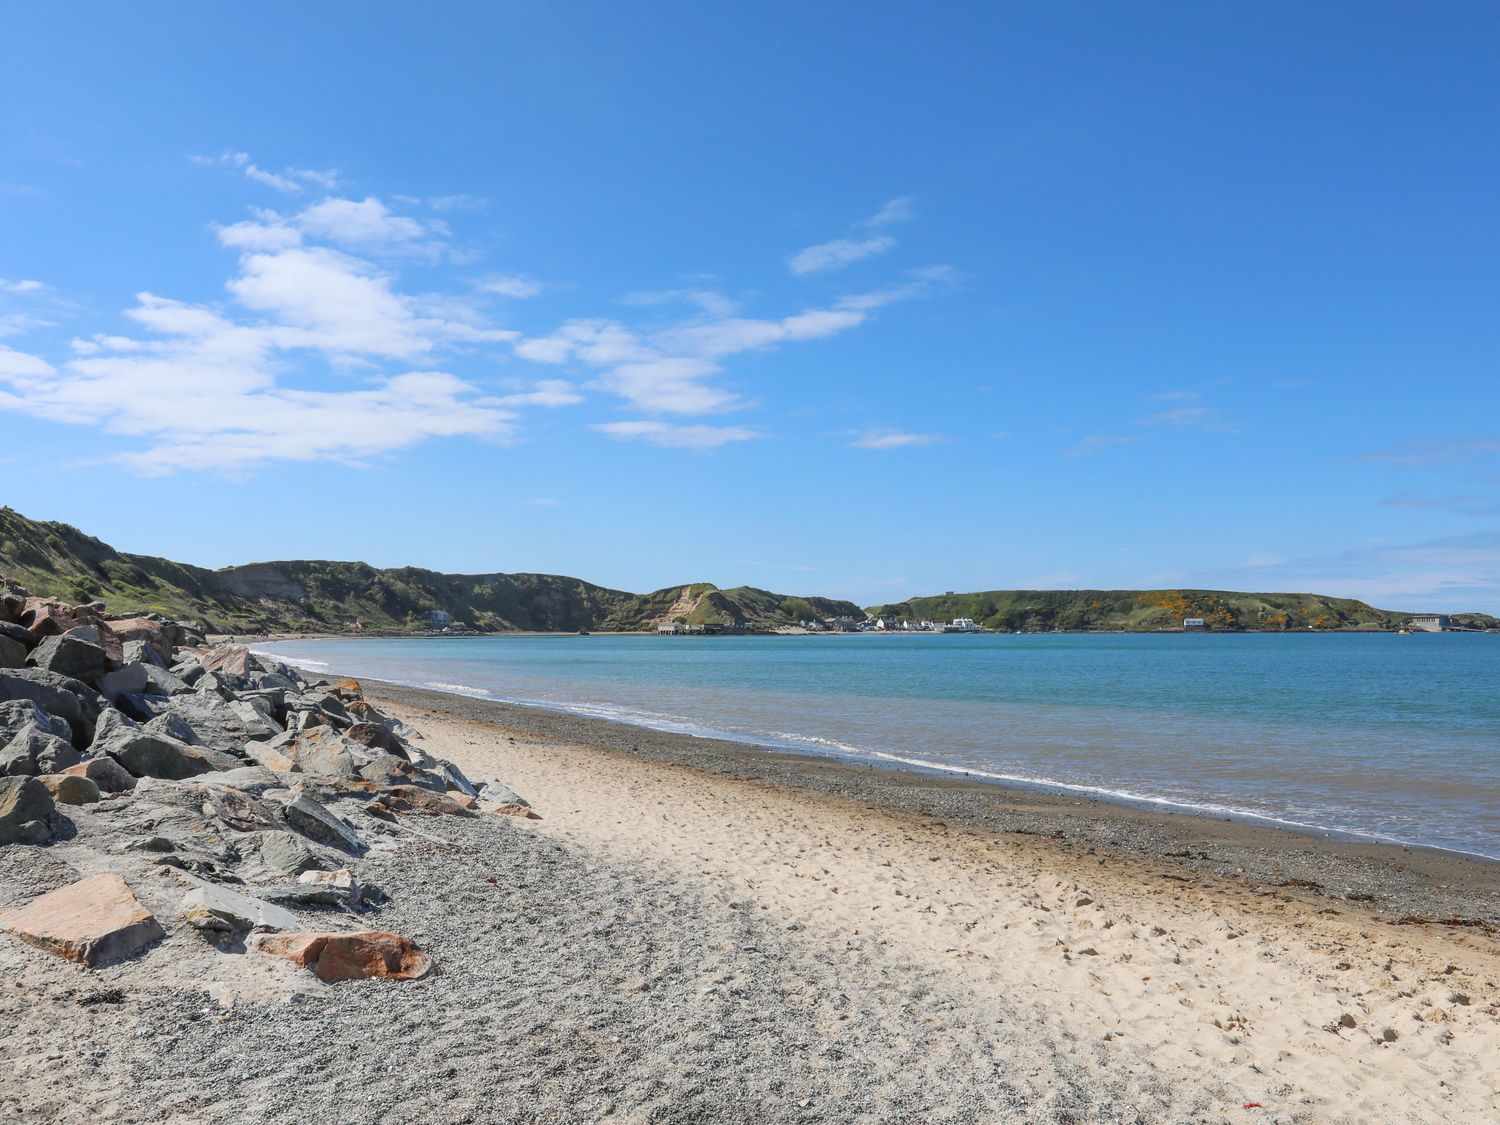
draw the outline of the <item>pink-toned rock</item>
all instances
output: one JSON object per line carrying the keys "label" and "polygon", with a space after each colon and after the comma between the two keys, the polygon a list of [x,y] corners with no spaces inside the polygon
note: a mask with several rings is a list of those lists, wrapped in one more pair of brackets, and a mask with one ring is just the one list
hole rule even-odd
{"label": "pink-toned rock", "polygon": [[244,677],[250,673],[250,656],[248,648],[242,645],[222,645],[215,647],[209,647],[198,650],[200,661],[205,670],[231,677]]}
{"label": "pink-toned rock", "polygon": [[517,803],[509,803],[505,804],[487,806],[489,812],[498,815],[513,816],[525,819],[541,820],[541,816],[528,806]]}
{"label": "pink-toned rock", "polygon": [[432,960],[419,950],[410,939],[385,931],[363,931],[350,933],[296,933],[267,935],[259,940],[258,947],[262,952],[281,957],[309,970],[326,983],[374,978],[413,980],[426,976],[432,969]]}
{"label": "pink-toned rock", "polygon": [[31,597],[27,599],[21,614],[21,623],[35,636],[39,638],[62,634],[83,623],[89,618],[86,609],[81,616],[78,610],[56,599]]}
{"label": "pink-toned rock", "polygon": [[125,881],[116,874],[94,875],[39,897],[19,909],[0,915],[0,929],[53,955],[94,967],[100,963],[128,958],[165,935],[153,915],[139,903]]}
{"label": "pink-toned rock", "polygon": [[370,802],[366,809],[378,815],[382,811],[399,814],[407,813],[423,815],[473,815],[470,809],[456,801],[451,795],[412,785],[399,784],[391,786]]}
{"label": "pink-toned rock", "polygon": [[63,770],[62,774],[88,779],[96,785],[101,793],[117,793],[129,791],[136,786],[136,778],[130,774],[112,758],[104,754],[69,767]]}
{"label": "pink-toned rock", "polygon": [[171,662],[174,644],[180,631],[175,623],[163,622],[147,617],[137,617],[108,621],[108,628],[121,642],[137,640],[147,642],[166,664]]}
{"label": "pink-toned rock", "polygon": [[49,790],[56,804],[79,806],[99,802],[101,798],[100,789],[94,781],[86,777],[62,773],[38,776],[38,780]]}

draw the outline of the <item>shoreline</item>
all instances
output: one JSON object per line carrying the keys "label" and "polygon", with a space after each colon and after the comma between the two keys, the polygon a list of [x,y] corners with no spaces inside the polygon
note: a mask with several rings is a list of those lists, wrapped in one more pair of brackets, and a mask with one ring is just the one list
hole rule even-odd
{"label": "shoreline", "polygon": [[[1500,860],[1439,848],[1367,840],[1186,810],[1175,811],[1076,792],[926,770],[843,760],[767,748],[748,743],[657,730],[618,721],[363,678],[367,694],[378,700],[498,727],[508,735],[550,743],[566,742],[609,754],[638,757],[709,774],[727,775],[781,789],[816,793],[847,804],[988,832],[1038,837],[1057,849],[1106,849],[1121,856],[1182,869],[1196,875],[1236,879],[1262,891],[1291,892],[1344,903],[1350,908],[1430,924],[1449,922],[1495,932],[1500,929]],[[338,680],[339,674],[319,669],[317,676]]]}

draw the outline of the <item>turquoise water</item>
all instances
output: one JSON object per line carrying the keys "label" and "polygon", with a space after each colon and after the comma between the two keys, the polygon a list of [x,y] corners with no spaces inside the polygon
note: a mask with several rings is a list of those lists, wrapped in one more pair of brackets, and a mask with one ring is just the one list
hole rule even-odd
{"label": "turquoise water", "polygon": [[963,772],[1223,815],[1251,816],[1314,828],[1500,856],[1500,635],[864,635],[793,637],[681,638],[589,636],[283,641],[257,647],[308,667],[565,710],[694,734],[713,735],[784,749]]}

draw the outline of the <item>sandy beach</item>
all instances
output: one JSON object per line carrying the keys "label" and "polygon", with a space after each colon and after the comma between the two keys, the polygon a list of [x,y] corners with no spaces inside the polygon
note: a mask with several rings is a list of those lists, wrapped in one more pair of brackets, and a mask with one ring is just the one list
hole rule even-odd
{"label": "sandy beach", "polygon": [[[38,849],[0,848],[0,911],[96,871],[120,872],[167,933],[138,959],[88,970],[12,941],[0,942],[1,1116],[23,1122],[682,1122],[1466,1122],[1492,1119],[1500,1105],[1500,942],[1496,941],[1497,865],[1438,853],[1321,839],[1252,826],[790,755],[387,685],[366,684],[366,698],[403,721],[413,742],[477,780],[499,777],[528,799],[541,820],[497,815],[372,819],[342,802],[372,845],[354,866],[361,884],[381,888],[380,906],[359,919],[327,914],[334,928],[374,925],[412,938],[438,967],[426,980],[325,983],[279,959],[206,941],[181,923],[182,873],[114,842],[140,800],[76,810],[76,836]],[[201,820],[170,814],[158,830],[180,832]]]}

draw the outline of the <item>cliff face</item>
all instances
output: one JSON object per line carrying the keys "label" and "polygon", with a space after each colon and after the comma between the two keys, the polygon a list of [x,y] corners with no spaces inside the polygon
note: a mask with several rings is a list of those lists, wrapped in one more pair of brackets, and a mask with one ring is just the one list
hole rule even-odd
{"label": "cliff face", "polygon": [[539,574],[446,574],[418,568],[376,568],[360,562],[301,560],[255,563],[216,571],[123,552],[66,524],[33,521],[5,507],[0,510],[0,574],[41,593],[80,601],[101,601],[110,612],[152,611],[205,624],[212,631],[243,633],[266,631],[373,631],[422,632],[444,624],[479,631],[649,630],[677,615],[693,624],[731,624],[766,630],[789,625],[808,617],[861,613],[852,603],[777,594],[748,587],[722,591],[704,582],[638,595],[563,576]]}

